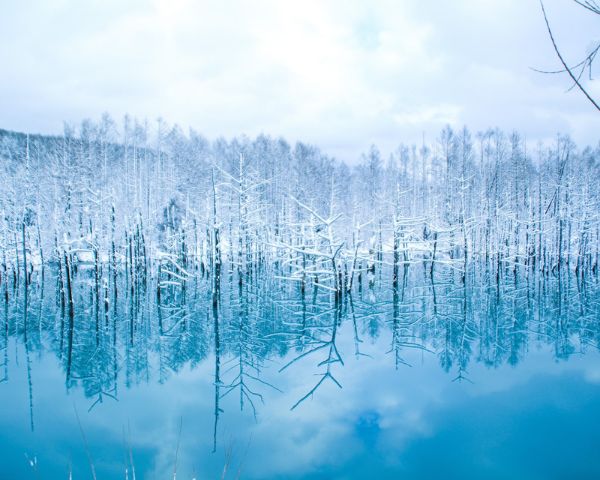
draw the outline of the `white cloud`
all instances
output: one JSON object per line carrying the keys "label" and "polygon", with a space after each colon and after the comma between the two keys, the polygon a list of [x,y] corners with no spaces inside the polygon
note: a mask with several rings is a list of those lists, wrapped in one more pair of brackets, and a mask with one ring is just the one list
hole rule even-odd
{"label": "white cloud", "polygon": [[[494,126],[519,129],[530,138],[553,137],[558,128],[581,142],[596,143],[600,129],[600,118],[590,114],[591,106],[575,92],[566,95],[567,79],[534,73],[529,67],[556,68],[556,62],[536,3],[513,0],[501,2],[466,0],[439,3],[431,0],[400,2],[319,1],[291,2],[237,0],[229,2],[203,2],[192,0],[118,1],[91,2],[30,0],[6,5],[0,23],[0,42],[11,47],[0,51],[3,73],[0,83],[0,127],[30,131],[59,132],[64,118],[73,121],[108,110],[117,117],[125,113],[152,118],[161,115],[174,122],[192,126],[209,136],[268,133],[318,143],[331,153],[351,162],[374,141],[389,151],[400,141],[419,141],[423,132],[436,137],[442,123],[465,124],[476,130]],[[594,25],[582,12],[557,1],[547,1],[549,14],[569,58],[575,58],[588,47]],[[573,20],[578,22],[579,29],[568,28]]]}

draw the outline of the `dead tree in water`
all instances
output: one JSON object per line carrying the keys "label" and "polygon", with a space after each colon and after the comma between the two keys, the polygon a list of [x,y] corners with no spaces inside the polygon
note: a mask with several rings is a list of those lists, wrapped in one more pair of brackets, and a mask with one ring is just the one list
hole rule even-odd
{"label": "dead tree in water", "polygon": [[69,255],[65,250],[64,255],[65,270],[68,305],[68,316],[69,320],[68,329],[68,341],[67,374],[67,381],[68,383],[71,377],[71,373],[73,350],[74,322],[74,318],[75,314],[74,310],[72,278],[71,263],[69,259]]}
{"label": "dead tree in water", "polygon": [[221,250],[219,224],[217,218],[217,196],[214,175],[214,169],[211,174],[212,192],[212,225],[211,238],[212,254],[211,258],[212,292],[212,302],[215,309],[218,305],[220,295],[221,273]]}

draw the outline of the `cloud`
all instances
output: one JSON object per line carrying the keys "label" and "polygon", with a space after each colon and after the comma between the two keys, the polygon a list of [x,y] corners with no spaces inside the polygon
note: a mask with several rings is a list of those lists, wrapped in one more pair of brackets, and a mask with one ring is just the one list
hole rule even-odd
{"label": "cloud", "polygon": [[[0,51],[4,73],[0,80],[1,128],[59,133],[63,119],[77,122],[84,117],[97,117],[106,110],[118,117],[126,113],[151,119],[160,115],[173,122],[191,126],[211,137],[266,133],[314,142],[346,161],[352,161],[375,140],[386,152],[402,141],[420,141],[423,132],[434,138],[443,123],[468,124],[474,131],[496,125],[507,129],[518,128],[530,138],[552,138],[558,128],[580,142],[597,143],[600,119],[590,115],[590,106],[576,93],[565,94],[567,78],[534,73],[529,67],[553,68],[557,65],[535,2],[463,0],[445,3],[411,0],[407,2],[311,1],[290,4],[269,0],[257,1],[203,2],[192,0],[118,1],[30,0],[6,5],[0,23],[0,41],[13,47]],[[594,26],[583,12],[549,0],[548,12],[569,58],[576,58],[589,44]],[[580,29],[567,28],[576,20]]]}

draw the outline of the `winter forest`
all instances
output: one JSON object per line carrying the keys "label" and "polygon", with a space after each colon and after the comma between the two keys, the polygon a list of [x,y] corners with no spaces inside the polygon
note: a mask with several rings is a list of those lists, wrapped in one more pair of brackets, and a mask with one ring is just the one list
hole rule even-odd
{"label": "winter forest", "polygon": [[568,137],[558,135],[553,145],[539,145],[532,151],[518,132],[506,133],[496,129],[475,133],[446,127],[432,143],[415,146],[400,145],[387,159],[373,145],[356,166],[349,166],[327,157],[314,146],[298,143],[292,147],[285,140],[263,136],[210,142],[192,129],[187,135],[177,126],[170,128],[160,119],[154,127],[126,117],[120,129],[107,114],[97,123],[87,120],[77,128],[66,126],[63,137],[48,137],[0,131],[3,178],[0,195],[3,285],[7,295],[20,284],[40,279],[45,269],[63,274],[80,264],[93,268],[98,289],[109,282],[111,294],[118,295],[115,278],[126,275],[133,291],[151,278],[159,280],[158,289],[185,289],[189,275],[213,277],[216,290],[223,272],[235,275],[240,284],[266,269],[299,284],[302,289],[314,284],[342,296],[383,264],[393,266],[393,278],[404,264],[427,263],[433,273],[436,265],[451,265],[467,277],[474,262],[498,277],[521,269],[543,275],[574,271],[580,278],[597,273],[600,247],[600,147],[578,148]]}

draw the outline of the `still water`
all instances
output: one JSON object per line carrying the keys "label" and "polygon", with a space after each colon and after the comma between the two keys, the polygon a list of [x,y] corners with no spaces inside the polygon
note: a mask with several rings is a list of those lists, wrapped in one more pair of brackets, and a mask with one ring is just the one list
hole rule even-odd
{"label": "still water", "polygon": [[70,478],[206,479],[221,478],[275,479],[450,478],[600,478],[600,285],[597,277],[583,278],[567,273],[558,276],[506,271],[500,278],[475,268],[465,281],[453,269],[431,273],[417,265],[405,269],[395,289],[385,271],[365,280],[339,302],[326,288],[312,287],[304,291],[273,274],[240,285],[234,274],[223,278],[218,306],[212,304],[209,281],[201,278],[189,284],[185,292],[174,287],[163,291],[158,303],[155,286],[132,289],[123,285],[107,304],[95,300],[93,286],[85,272],[77,274],[72,322],[61,307],[54,278],[33,282],[25,296],[22,288],[9,291],[9,301],[0,303],[0,447],[0,479]]}

